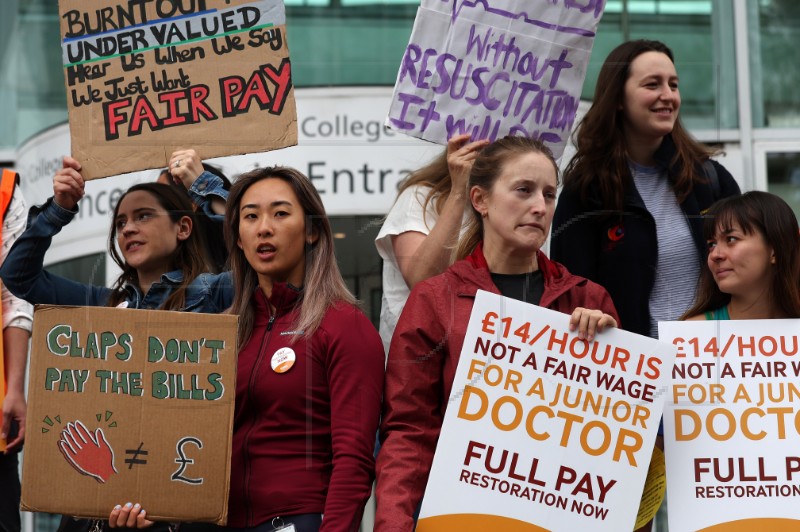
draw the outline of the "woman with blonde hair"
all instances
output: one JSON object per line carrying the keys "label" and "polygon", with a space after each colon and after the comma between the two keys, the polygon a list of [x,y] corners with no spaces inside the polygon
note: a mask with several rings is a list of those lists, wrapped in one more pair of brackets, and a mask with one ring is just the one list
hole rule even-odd
{"label": "woman with blonde hair", "polygon": [[609,296],[603,288],[585,279],[572,275],[561,265],[549,260],[541,250],[549,231],[555,207],[558,169],[549,149],[537,140],[520,137],[504,137],[485,147],[475,161],[469,179],[470,217],[467,231],[459,246],[459,259],[442,274],[418,283],[412,291],[393,336],[388,358],[381,437],[382,445],[378,458],[376,495],[377,501],[376,530],[414,530],[414,513],[422,498],[451,390],[475,296],[480,289],[571,315],[571,327],[578,330],[579,336],[590,341],[605,328],[616,326],[616,312]]}

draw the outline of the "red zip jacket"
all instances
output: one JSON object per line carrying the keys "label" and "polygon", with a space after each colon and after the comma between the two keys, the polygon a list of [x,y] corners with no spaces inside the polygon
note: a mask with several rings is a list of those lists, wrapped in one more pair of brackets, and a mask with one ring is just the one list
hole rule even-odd
{"label": "red zip jacket", "polygon": [[[328,310],[318,329],[309,341],[291,328],[300,309],[294,307],[300,293],[285,284],[275,284],[270,301],[277,311],[272,316],[264,293],[258,288],[254,294],[255,322],[251,337],[239,352],[233,440],[228,527],[253,527],[279,516],[310,513],[324,513],[321,531],[357,531],[365,504],[370,495],[373,480],[375,435],[378,425],[384,373],[384,354],[380,337],[365,315],[351,304],[340,303]],[[297,359],[285,374],[274,371],[271,364],[274,354],[283,347],[292,349]]]}
{"label": "red zip jacket", "polygon": [[[431,278],[415,286],[404,308],[393,336],[388,357],[381,436],[382,444],[377,463],[377,507],[375,531],[413,531],[413,514],[423,496],[473,304],[476,292],[480,289],[500,294],[492,280],[480,245],[471,256],[454,264],[441,275]],[[576,307],[602,310],[619,321],[610,297],[604,288],[583,278],[572,275],[561,265],[549,259],[541,251],[536,256],[544,279],[544,291],[539,306],[570,314]]]}

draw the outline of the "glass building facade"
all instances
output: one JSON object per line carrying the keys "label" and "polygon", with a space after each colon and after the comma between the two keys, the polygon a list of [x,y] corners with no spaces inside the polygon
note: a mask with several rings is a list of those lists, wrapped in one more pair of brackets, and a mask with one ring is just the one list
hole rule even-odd
{"label": "glass building facade", "polygon": [[[791,53],[799,31],[800,5],[792,0],[609,0],[599,28],[583,92],[584,99],[591,100],[597,73],[607,52],[624,40],[643,37],[662,40],[674,49],[681,85],[683,121],[701,140],[723,144],[737,154],[741,153],[742,167],[738,177],[745,188],[768,189],[770,182],[785,183],[795,167],[786,146],[773,143],[800,140],[800,96],[793,86],[800,75],[800,66]],[[375,2],[364,0],[291,0],[287,2],[288,36],[295,87],[329,87],[392,86],[412,27],[417,4],[406,0]],[[66,98],[59,55],[57,2],[51,0],[5,0],[0,19],[0,114],[4,123],[0,129],[0,162],[13,163],[15,149],[26,139],[52,125],[66,121]]]}
{"label": "glass building facade", "polygon": [[[583,99],[591,100],[599,68],[608,52],[626,39],[645,38],[661,40],[673,49],[680,80],[682,120],[700,140],[721,146],[729,155],[725,163],[745,190],[757,189],[773,191],[786,199],[800,215],[800,93],[794,85],[800,82],[800,65],[793,46],[800,41],[800,3],[795,0],[609,0],[599,27],[583,92]],[[287,0],[287,29],[295,87],[304,88],[393,86],[419,2],[402,0]],[[67,119],[67,103],[60,57],[59,22],[56,0],[4,0],[0,5],[0,165],[13,166],[18,149],[27,139]],[[357,235],[357,239],[341,238],[339,255],[348,259],[341,267],[350,287],[366,303],[370,317],[377,322],[380,297],[380,261],[372,244],[381,217],[336,216],[333,228],[342,235]],[[26,529],[51,530],[52,518],[27,516]],[[69,269],[77,279],[90,269],[77,267]]]}

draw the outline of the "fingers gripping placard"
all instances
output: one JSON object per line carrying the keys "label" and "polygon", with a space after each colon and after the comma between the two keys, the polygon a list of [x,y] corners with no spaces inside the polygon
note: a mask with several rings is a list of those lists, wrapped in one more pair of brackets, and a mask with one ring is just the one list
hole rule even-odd
{"label": "fingers gripping placard", "polygon": [[[33,331],[27,424],[26,459],[24,464],[22,505],[24,509],[102,518],[120,501],[136,500],[146,508],[151,519],[224,522],[226,515],[234,397],[236,316],[120,309],[37,307]],[[64,482],[77,488],[73,490],[53,489]]]}
{"label": "fingers gripping placard", "polygon": [[664,399],[664,391],[675,350],[672,346],[618,330],[606,330],[590,343],[569,330],[569,316],[480,291],[475,300],[421,510],[418,530],[430,532],[456,530],[477,518],[490,529],[571,530],[615,531],[633,528]]}

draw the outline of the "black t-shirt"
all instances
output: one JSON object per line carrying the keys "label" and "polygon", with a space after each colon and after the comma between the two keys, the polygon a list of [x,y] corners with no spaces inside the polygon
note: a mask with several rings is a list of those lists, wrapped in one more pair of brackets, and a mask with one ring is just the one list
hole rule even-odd
{"label": "black t-shirt", "polygon": [[491,273],[491,278],[503,296],[511,298],[528,303],[538,305],[544,292],[544,280],[541,270],[536,271],[523,274],[501,274]]}

